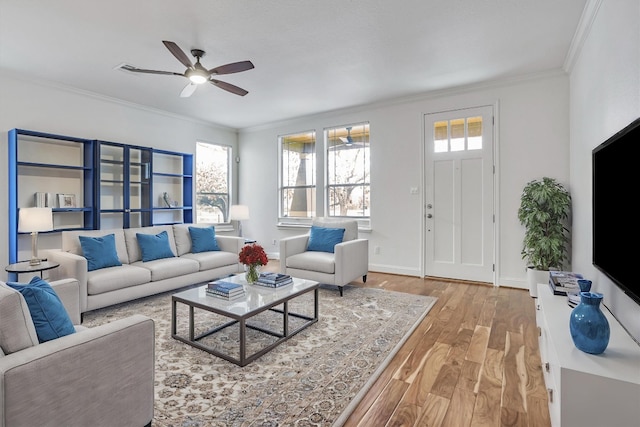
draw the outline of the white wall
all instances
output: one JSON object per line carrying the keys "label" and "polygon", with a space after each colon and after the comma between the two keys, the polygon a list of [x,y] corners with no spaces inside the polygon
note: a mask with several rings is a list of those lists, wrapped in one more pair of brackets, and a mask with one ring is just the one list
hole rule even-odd
{"label": "white wall", "polygon": [[[530,180],[549,175],[568,185],[569,177],[569,102],[568,78],[563,72],[491,86],[462,89],[436,95],[417,97],[391,103],[317,115],[274,125],[242,130],[239,135],[240,165],[240,201],[250,207],[251,219],[243,224],[244,234],[258,240],[270,254],[280,250],[272,241],[305,231],[277,228],[278,197],[277,186],[277,139],[280,135],[315,129],[320,147],[323,128],[365,121],[370,122],[371,148],[371,232],[361,235],[370,239],[370,270],[419,276],[422,272],[422,217],[423,195],[410,195],[409,187],[418,187],[423,193],[423,114],[484,105],[496,105],[498,173],[499,204],[497,212],[499,253],[497,258],[498,284],[526,288],[526,266],[520,255],[523,230],[516,217],[522,188]],[[381,247],[380,254],[372,253],[375,246]]]}
{"label": "white wall", "polygon": [[[523,230],[516,217],[521,189],[529,180],[550,175],[568,184],[569,148],[568,77],[560,72],[526,79],[415,97],[346,111],[336,111],[240,132],[238,150],[240,158],[238,184],[241,203],[249,204],[252,219],[243,222],[244,234],[261,242],[269,253],[278,253],[279,247],[270,243],[301,231],[277,228],[277,135],[315,129],[321,134],[324,127],[367,121],[371,122],[372,166],[372,231],[362,235],[370,239],[370,270],[411,275],[422,275],[422,216],[423,194],[411,195],[408,188],[417,187],[423,192],[423,114],[484,105],[494,105],[496,109],[496,140],[498,204],[497,217],[499,254],[497,258],[498,284],[526,288],[525,264],[520,255]],[[35,84],[3,75],[0,84],[0,133],[15,127],[72,136],[100,139],[194,153],[196,140],[236,144],[236,131],[192,121],[114,101],[63,89]],[[0,249],[3,259],[8,260],[4,235]],[[0,221],[6,224],[7,208],[0,211]],[[2,203],[6,206],[6,188],[1,187]],[[0,161],[6,164],[6,150],[0,150]],[[375,246],[381,247],[380,255],[372,253]]]}
{"label": "white wall", "polygon": [[[592,236],[591,227],[591,150],[640,116],[640,7],[640,2],[636,0],[619,0],[614,2],[592,1],[593,6],[599,6],[592,26],[588,32],[583,46],[570,74],[571,160],[571,185],[574,212],[573,255],[573,268],[594,281],[593,290],[604,293],[604,303],[639,342],[640,340],[640,307],[591,265]],[[623,187],[625,191],[638,192],[634,187]]]}
{"label": "white wall", "polygon": [[[36,84],[16,78],[10,75],[0,74],[0,134],[5,148],[0,150],[0,164],[7,166],[7,132],[13,128],[17,128],[91,139],[97,139],[195,154],[195,142],[200,141],[230,144],[235,151],[237,144],[237,133],[235,129],[229,129],[187,119],[88,94],[50,86]],[[8,222],[6,175],[0,186],[0,223],[5,227]],[[0,234],[0,263],[7,266],[9,257],[7,252],[8,242],[7,233],[3,230]],[[38,241],[41,248],[58,247],[57,241],[42,234]]]}

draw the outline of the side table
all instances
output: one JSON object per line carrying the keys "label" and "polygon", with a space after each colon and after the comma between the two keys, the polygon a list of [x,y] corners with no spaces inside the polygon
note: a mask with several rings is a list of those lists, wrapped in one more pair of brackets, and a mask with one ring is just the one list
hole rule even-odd
{"label": "side table", "polygon": [[39,272],[42,279],[43,275],[43,271],[44,271],[56,268],[60,265],[59,263],[47,261],[43,261],[39,264],[35,265],[31,265],[29,261],[23,261],[17,263],[11,264],[5,267],[5,271],[16,274],[25,273],[32,273]]}

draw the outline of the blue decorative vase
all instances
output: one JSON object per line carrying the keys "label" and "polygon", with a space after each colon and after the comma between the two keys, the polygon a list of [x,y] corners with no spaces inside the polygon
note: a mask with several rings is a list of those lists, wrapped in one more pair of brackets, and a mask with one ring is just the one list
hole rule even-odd
{"label": "blue decorative vase", "polygon": [[602,293],[588,292],[580,292],[581,302],[573,309],[570,319],[570,331],[573,342],[578,349],[584,352],[592,354],[599,354],[603,353],[609,343],[610,333],[610,327],[608,322],[600,307],[603,297]]}
{"label": "blue decorative vase", "polygon": [[577,281],[580,289],[580,292],[590,292],[592,281],[585,279],[580,279]]}

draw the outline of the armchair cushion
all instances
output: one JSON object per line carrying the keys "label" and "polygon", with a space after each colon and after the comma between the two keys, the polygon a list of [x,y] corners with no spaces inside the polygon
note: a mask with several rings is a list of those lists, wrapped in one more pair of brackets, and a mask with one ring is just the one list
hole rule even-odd
{"label": "armchair cushion", "polygon": [[83,251],[83,256],[87,259],[88,271],[91,271],[108,267],[121,266],[122,264],[119,259],[116,249],[115,234],[109,234],[101,237],[80,236],[78,237]]}
{"label": "armchair cushion", "polygon": [[192,242],[192,253],[198,253],[210,251],[220,251],[220,247],[218,245],[215,234],[215,229],[213,226],[205,227],[194,227],[190,226],[189,231]]}
{"label": "armchair cushion", "polygon": [[142,256],[142,261],[145,262],[151,261],[159,259],[175,257],[175,255],[171,249],[168,234],[166,231],[162,231],[155,235],[140,233],[136,233],[136,235]]}
{"label": "armchair cushion", "polygon": [[51,286],[44,280],[35,276],[28,284],[24,284],[12,282],[6,284],[21,293],[27,304],[37,334],[38,340],[41,343],[75,333],[75,329],[67,312],[62,302]]}
{"label": "armchair cushion", "polygon": [[328,228],[312,225],[310,232],[309,240],[307,248],[308,251],[316,251],[334,253],[334,249],[335,245],[342,242],[345,230],[344,228]]}
{"label": "armchair cushion", "polygon": [[345,230],[343,238],[343,242],[354,240],[358,238],[358,224],[356,220],[351,219],[339,218],[323,217],[319,217],[314,219],[312,225],[321,227],[334,228],[344,228]]}
{"label": "armchair cushion", "polygon": [[335,254],[322,251],[310,251],[290,256],[286,260],[286,268],[290,268],[309,271],[319,272],[327,274],[335,274]]}

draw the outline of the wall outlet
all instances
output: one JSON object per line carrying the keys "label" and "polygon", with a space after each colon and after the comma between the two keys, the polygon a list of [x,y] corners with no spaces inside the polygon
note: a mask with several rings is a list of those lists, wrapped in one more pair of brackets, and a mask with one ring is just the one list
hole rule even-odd
{"label": "wall outlet", "polygon": [[380,254],[381,250],[380,246],[375,246],[374,251],[374,252],[376,255]]}
{"label": "wall outlet", "polygon": [[277,240],[275,239],[272,240],[272,245],[275,246],[277,245]]}

